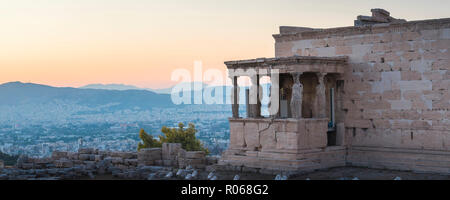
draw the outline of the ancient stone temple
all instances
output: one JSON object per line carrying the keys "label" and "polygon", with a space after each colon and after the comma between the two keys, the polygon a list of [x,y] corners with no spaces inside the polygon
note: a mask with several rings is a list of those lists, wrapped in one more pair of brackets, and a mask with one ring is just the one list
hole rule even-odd
{"label": "ancient stone temple", "polygon": [[[234,87],[232,101],[233,116],[229,119],[230,127],[230,145],[228,150],[223,154],[219,164],[224,165],[263,169],[288,171],[309,170],[349,165],[379,168],[450,173],[450,50],[450,19],[438,19],[418,21],[408,21],[391,17],[389,12],[382,9],[372,9],[372,16],[358,16],[352,27],[321,29],[298,27],[280,27],[280,33],[273,35],[275,42],[275,58],[263,58],[225,62],[228,69],[234,72],[230,74]],[[270,107],[269,116],[261,116],[261,100],[260,79],[265,76],[271,76]],[[252,84],[246,93],[245,97],[239,96],[237,80],[241,76],[248,76]],[[247,116],[239,116],[239,98],[247,98]],[[244,73],[250,69],[259,73]],[[272,76],[274,71],[278,76]]]}

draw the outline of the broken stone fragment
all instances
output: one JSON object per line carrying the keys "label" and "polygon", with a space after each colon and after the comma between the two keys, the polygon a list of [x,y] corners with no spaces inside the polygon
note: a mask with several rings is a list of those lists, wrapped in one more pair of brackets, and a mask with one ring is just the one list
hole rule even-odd
{"label": "broken stone fragment", "polygon": [[185,180],[191,180],[192,178],[192,174],[188,174],[185,176]]}
{"label": "broken stone fragment", "polygon": [[214,176],[214,172],[211,172],[209,173],[207,178],[210,179]]}
{"label": "broken stone fragment", "polygon": [[156,176],[156,173],[152,173],[148,175],[147,180],[155,180]]}
{"label": "broken stone fragment", "polygon": [[168,178],[171,178],[173,176],[173,172],[168,172],[166,176],[164,177]]}
{"label": "broken stone fragment", "polygon": [[193,173],[192,172],[192,177],[195,177],[193,178],[197,177],[198,173],[197,169],[196,171],[195,169]]}

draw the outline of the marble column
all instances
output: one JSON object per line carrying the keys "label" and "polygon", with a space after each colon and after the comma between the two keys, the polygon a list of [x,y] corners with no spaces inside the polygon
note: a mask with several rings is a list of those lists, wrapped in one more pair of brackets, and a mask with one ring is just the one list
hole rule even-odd
{"label": "marble column", "polygon": [[257,88],[257,103],[255,107],[255,116],[256,118],[260,118],[261,116],[261,99],[263,94],[262,93],[262,89],[260,85],[260,75],[257,74],[256,76],[257,80],[256,82]]}
{"label": "marble column", "polygon": [[256,75],[251,76],[251,82],[252,84],[250,88],[247,100],[249,101],[249,103],[248,116],[251,118],[258,118],[262,115],[260,115],[261,107],[261,103],[259,97],[260,97],[259,80],[259,75],[255,74]]}
{"label": "marble column", "polygon": [[246,102],[246,117],[249,118],[253,118],[252,106],[250,104],[250,89],[245,89],[245,94],[246,98],[245,96]]}
{"label": "marble column", "polygon": [[325,87],[326,81],[325,79],[326,73],[319,73],[317,74],[318,78],[318,84],[316,87],[316,111],[316,118],[326,118],[326,90],[325,92],[326,85]]}
{"label": "marble column", "polygon": [[300,119],[302,116],[302,104],[303,90],[303,86],[300,81],[300,77],[302,73],[295,73],[293,74],[292,74],[294,82],[293,86],[292,87],[292,95],[290,105],[291,112],[292,118]]}
{"label": "marble column", "polygon": [[232,103],[232,112],[233,118],[239,118],[239,89],[237,81],[238,77],[237,76],[233,76],[232,78],[231,76],[233,87],[233,89],[231,97]]}

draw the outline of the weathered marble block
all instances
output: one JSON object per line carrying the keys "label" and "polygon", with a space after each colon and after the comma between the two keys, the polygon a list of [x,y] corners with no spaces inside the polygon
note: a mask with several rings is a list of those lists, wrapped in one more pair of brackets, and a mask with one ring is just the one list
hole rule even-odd
{"label": "weathered marble block", "polygon": [[179,143],[164,143],[162,146],[162,160],[176,160],[177,156],[178,156],[178,152],[182,149],[182,145]]}

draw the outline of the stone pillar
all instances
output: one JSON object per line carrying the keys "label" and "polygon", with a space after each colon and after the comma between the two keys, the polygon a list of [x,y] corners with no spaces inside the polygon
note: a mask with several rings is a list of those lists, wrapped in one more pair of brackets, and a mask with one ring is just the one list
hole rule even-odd
{"label": "stone pillar", "polygon": [[261,99],[263,94],[262,93],[262,89],[260,85],[260,75],[257,74],[256,77],[257,81],[256,79],[257,84],[256,82],[257,88],[257,103],[255,107],[255,117],[260,118],[261,116]]}
{"label": "stone pillar", "polygon": [[290,106],[292,117],[293,118],[300,119],[302,116],[302,100],[303,90],[303,86],[300,81],[300,77],[302,73],[296,73],[292,74],[294,82],[294,83],[292,87],[292,95],[291,99]]}
{"label": "stone pillar", "polygon": [[316,111],[317,113],[315,115],[316,118],[326,118],[326,95],[325,88],[326,81],[325,79],[326,73],[319,73],[317,74],[318,78],[318,84],[316,87]]}
{"label": "stone pillar", "polygon": [[249,102],[250,97],[249,92],[250,94],[250,90],[249,89],[245,89],[245,94],[246,98],[245,96],[246,102],[246,114],[247,118],[251,118],[253,117],[252,114],[252,107],[250,105],[250,100]]}
{"label": "stone pillar", "polygon": [[251,76],[251,81],[252,85],[251,85],[247,99],[247,100],[249,103],[248,113],[248,117],[253,118],[259,118],[260,116],[260,111],[261,107],[259,97],[259,75],[255,74],[256,75]]}
{"label": "stone pillar", "polygon": [[233,87],[233,89],[231,97],[232,103],[232,110],[233,118],[239,118],[239,89],[237,81],[238,77],[237,76],[233,76],[232,78],[231,76]]}

